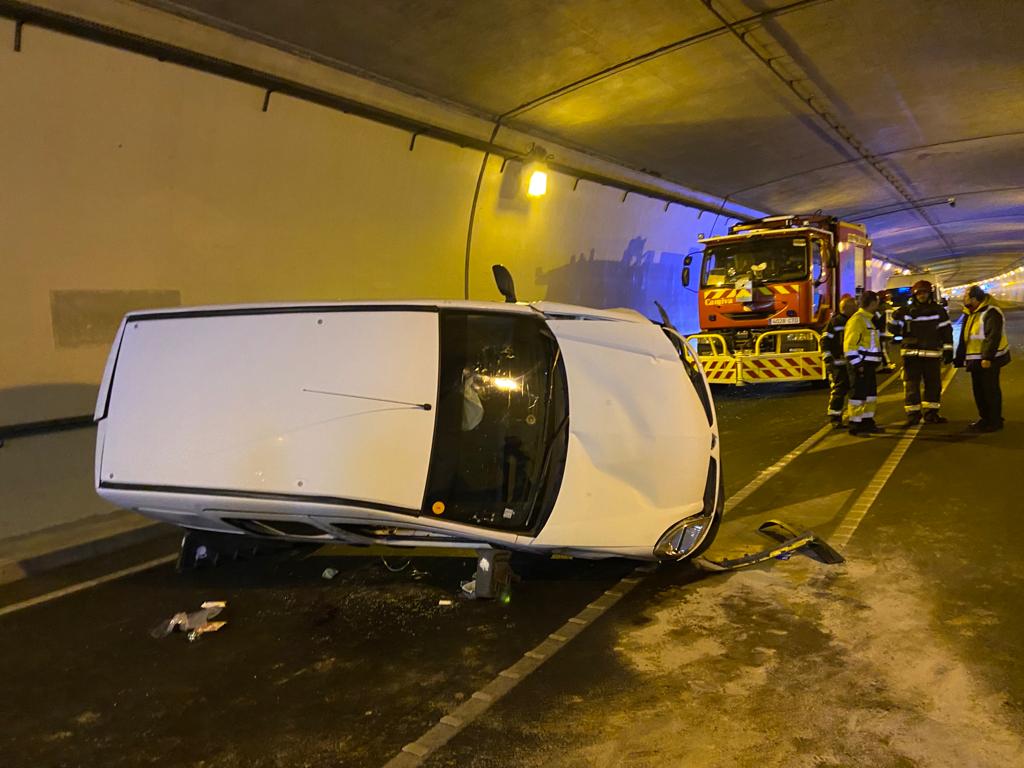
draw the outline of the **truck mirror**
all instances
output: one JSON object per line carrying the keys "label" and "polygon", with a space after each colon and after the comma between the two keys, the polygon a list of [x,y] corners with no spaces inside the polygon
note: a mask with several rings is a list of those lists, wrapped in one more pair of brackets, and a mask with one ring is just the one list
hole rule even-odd
{"label": "truck mirror", "polygon": [[499,264],[492,265],[492,271],[498,290],[505,298],[506,303],[516,303],[517,300],[515,292],[514,281],[508,269]]}
{"label": "truck mirror", "polygon": [[681,279],[683,287],[688,287],[690,282],[690,266],[685,266],[682,271]]}
{"label": "truck mirror", "polygon": [[693,259],[692,255],[687,255],[684,257],[683,264],[684,266],[689,267],[692,263]]}

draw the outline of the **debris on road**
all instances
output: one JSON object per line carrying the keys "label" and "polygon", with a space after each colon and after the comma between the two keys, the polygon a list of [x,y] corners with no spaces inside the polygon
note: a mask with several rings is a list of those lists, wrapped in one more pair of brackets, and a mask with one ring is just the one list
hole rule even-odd
{"label": "debris on road", "polygon": [[323,570],[322,575],[322,579],[330,580],[337,576],[339,572],[337,569],[328,567]]}
{"label": "debris on road", "polygon": [[452,606],[453,604],[453,600],[449,599],[439,599],[438,601],[438,605],[441,606]]}
{"label": "debris on road", "polygon": [[703,570],[713,572],[725,572],[755,565],[771,559],[788,560],[795,553],[803,554],[821,563],[831,565],[843,563],[845,558],[813,531],[798,532],[789,526],[777,520],[769,520],[757,527],[759,532],[776,542],[776,546],[756,552],[745,554],[739,557],[720,560],[713,560],[706,556],[700,556],[694,562],[697,567]]}
{"label": "debris on road", "polygon": [[223,621],[210,621],[215,617],[226,607],[226,601],[207,601],[202,603],[199,610],[192,612],[179,612],[153,629],[151,633],[154,638],[160,638],[165,637],[176,630],[186,632],[190,642],[197,640],[204,634],[220,630],[227,623]]}

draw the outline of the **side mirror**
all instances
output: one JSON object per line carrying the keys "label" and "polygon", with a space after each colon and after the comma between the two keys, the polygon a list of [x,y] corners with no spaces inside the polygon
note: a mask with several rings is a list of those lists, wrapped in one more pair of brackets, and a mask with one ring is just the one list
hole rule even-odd
{"label": "side mirror", "polygon": [[683,261],[683,265],[689,267],[692,263],[693,259],[692,255],[686,255]]}
{"label": "side mirror", "polygon": [[690,266],[686,266],[682,269],[681,280],[683,287],[688,287],[690,282]]}
{"label": "side mirror", "polygon": [[492,271],[498,290],[505,298],[505,303],[517,303],[514,281],[508,269],[499,264],[492,265]]}

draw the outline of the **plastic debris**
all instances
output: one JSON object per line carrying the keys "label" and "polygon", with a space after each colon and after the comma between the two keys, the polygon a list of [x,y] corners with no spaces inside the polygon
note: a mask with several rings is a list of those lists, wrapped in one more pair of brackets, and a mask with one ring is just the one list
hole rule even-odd
{"label": "plastic debris", "polygon": [[441,606],[452,606],[454,602],[450,599],[439,599],[438,601],[438,605]]}
{"label": "plastic debris", "polygon": [[461,588],[463,592],[467,595],[471,596],[475,596],[476,584],[476,580],[475,579],[467,581],[461,583]]}
{"label": "plastic debris", "polygon": [[221,613],[226,606],[226,601],[207,601],[202,603],[198,611],[190,612],[179,612],[152,630],[151,635],[155,638],[162,638],[177,630],[187,633],[189,641],[194,641],[204,634],[217,631],[225,625],[226,621],[209,621]]}
{"label": "plastic debris", "polygon": [[220,630],[227,623],[224,621],[212,621],[214,622],[209,622],[188,632],[187,636],[188,642],[194,642],[199,639],[202,635]]}
{"label": "plastic debris", "polygon": [[330,567],[324,569],[322,573],[322,579],[330,580],[337,576],[339,572],[338,570]]}

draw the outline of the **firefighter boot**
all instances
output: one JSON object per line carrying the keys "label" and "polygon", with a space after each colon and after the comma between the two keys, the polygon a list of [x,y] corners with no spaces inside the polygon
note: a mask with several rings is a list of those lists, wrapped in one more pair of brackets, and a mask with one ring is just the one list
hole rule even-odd
{"label": "firefighter boot", "polygon": [[882,433],[885,431],[883,427],[878,426],[875,422],[874,418],[867,418],[861,421],[861,434],[875,434]]}
{"label": "firefighter boot", "polygon": [[924,413],[923,419],[926,424],[943,424],[949,422],[946,418],[941,416],[937,410],[929,410]]}
{"label": "firefighter boot", "polygon": [[905,425],[905,427],[909,428],[915,426],[920,423],[922,419],[922,415],[920,411],[912,411],[907,413],[907,419]]}
{"label": "firefighter boot", "polygon": [[830,423],[833,430],[839,430],[843,428],[843,421],[841,416],[830,416]]}

